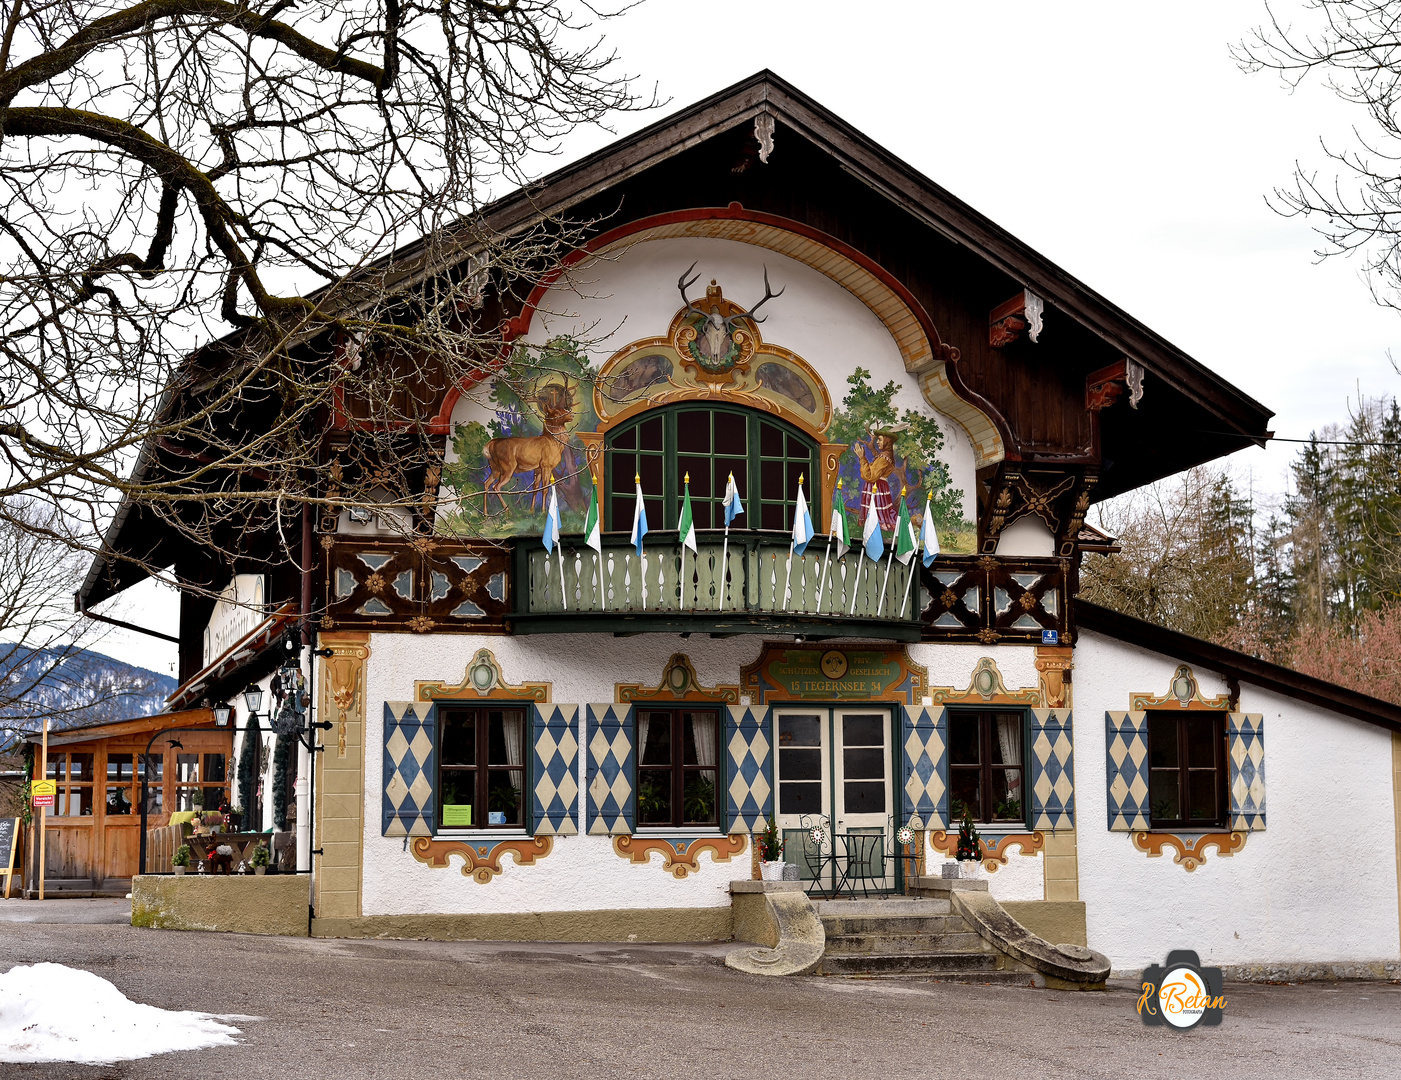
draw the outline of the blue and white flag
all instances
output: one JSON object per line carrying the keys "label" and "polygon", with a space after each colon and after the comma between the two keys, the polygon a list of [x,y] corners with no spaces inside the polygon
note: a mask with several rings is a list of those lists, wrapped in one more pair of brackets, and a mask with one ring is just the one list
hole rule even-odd
{"label": "blue and white flag", "polygon": [[640,475],[635,475],[636,495],[631,541],[639,557],[643,554],[643,539],[649,531],[645,507],[643,491],[640,482]]}
{"label": "blue and white flag", "polygon": [[548,552],[552,552],[559,542],[561,529],[560,518],[555,487],[551,480],[547,513],[542,538],[543,545]]}
{"label": "blue and white flag", "polygon": [[792,532],[792,551],[797,554],[803,554],[808,543],[814,535],[814,529],[802,485],[803,481],[800,475]]}
{"label": "blue and white flag", "polygon": [[724,512],[724,521],[727,529],[736,517],[745,513],[732,471],[728,478],[724,499],[722,504]]}
{"label": "blue and white flag", "polygon": [[930,500],[927,498],[921,529],[922,555],[923,565],[928,568],[940,552],[937,530],[934,524],[931,509]]}
{"label": "blue and white flag", "polygon": [[874,561],[879,561],[884,551],[884,539],[881,531],[874,498],[868,501],[866,516],[863,527],[863,545],[867,557]]}

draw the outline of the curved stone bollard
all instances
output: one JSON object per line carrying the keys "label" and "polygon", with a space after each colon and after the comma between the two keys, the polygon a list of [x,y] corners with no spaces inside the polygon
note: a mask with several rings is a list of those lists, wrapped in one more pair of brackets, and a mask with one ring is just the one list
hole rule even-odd
{"label": "curved stone bollard", "polygon": [[749,974],[779,976],[812,974],[820,964],[825,948],[825,931],[813,905],[798,882],[737,881],[732,883],[736,939],[761,942],[761,947],[746,947],[733,950],[724,957],[726,966]]}
{"label": "curved stone bollard", "polygon": [[1045,976],[1049,987],[1063,989],[1103,989],[1112,964],[1104,954],[1081,946],[1069,944],[1054,945],[1033,934],[1013,917],[986,891],[956,890],[950,893],[954,908],[981,937],[1000,951]]}

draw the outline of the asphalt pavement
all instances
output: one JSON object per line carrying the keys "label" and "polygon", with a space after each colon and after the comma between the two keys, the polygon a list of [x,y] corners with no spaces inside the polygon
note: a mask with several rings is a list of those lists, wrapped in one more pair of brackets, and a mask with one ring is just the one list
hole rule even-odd
{"label": "asphalt pavement", "polygon": [[1401,1076],[1401,984],[1355,982],[1278,986],[1226,983],[1227,1009],[1222,1027],[1184,1032],[1144,1027],[1135,1013],[1136,987],[1123,982],[1102,993],[1071,993],[1016,987],[895,980],[751,977],[727,970],[721,961],[728,946],[646,946],[299,939],[144,930],[112,921],[122,901],[0,902],[0,972],[17,963],[53,961],[87,969],[111,980],[131,999],[163,1007],[242,1016],[240,1045],[100,1066],[0,1064],[4,1080],[152,1078],[309,1078],[417,1080],[430,1077],[655,1078],[723,1077],[996,1078],[1165,1077],[1293,1078]]}

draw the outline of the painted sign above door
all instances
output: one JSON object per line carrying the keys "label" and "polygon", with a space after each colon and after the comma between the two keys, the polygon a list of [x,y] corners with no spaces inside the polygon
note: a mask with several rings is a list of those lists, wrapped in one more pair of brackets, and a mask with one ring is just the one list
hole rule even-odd
{"label": "painted sign above door", "polygon": [[894,701],[917,705],[927,685],[927,671],[911,661],[903,648],[858,647],[813,648],[769,643],[757,663],[742,670],[742,690],[758,704],[785,701],[818,700]]}

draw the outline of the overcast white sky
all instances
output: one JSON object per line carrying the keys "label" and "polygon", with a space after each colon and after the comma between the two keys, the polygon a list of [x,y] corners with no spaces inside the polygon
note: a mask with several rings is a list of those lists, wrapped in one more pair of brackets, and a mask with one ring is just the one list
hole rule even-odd
{"label": "overcast white sky", "polygon": [[[1265,194],[1289,181],[1296,159],[1327,169],[1318,138],[1340,139],[1365,118],[1314,86],[1289,94],[1272,75],[1243,75],[1226,52],[1264,15],[1259,0],[1181,0],[1171,5],[1006,1],[995,4],[885,1],[863,5],[777,0],[713,0],[706,4],[651,0],[605,28],[627,71],[671,101],[662,111],[619,117],[615,133],[627,134],[767,66],[1276,412],[1273,427],[1279,436],[1306,437],[1312,429],[1344,420],[1357,394],[1393,396],[1401,382],[1386,357],[1398,337],[1398,316],[1375,306],[1354,262],[1315,259],[1316,238],[1307,222],[1281,218],[1266,207]],[[1280,493],[1295,446],[1280,444],[1235,455],[1232,466],[1259,491]],[[138,635],[112,634],[98,649],[141,665],[171,671],[175,647]],[[140,589],[124,602],[134,620],[174,627],[174,604]],[[542,173],[609,143],[615,135],[589,130],[575,134]],[[1302,0],[1278,0],[1277,11],[1302,8]]]}

